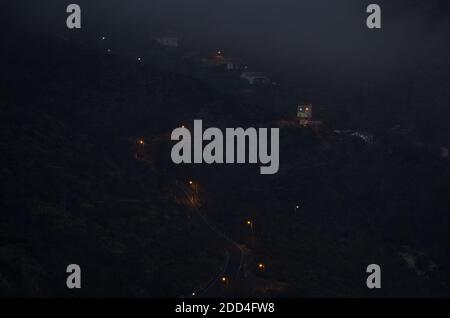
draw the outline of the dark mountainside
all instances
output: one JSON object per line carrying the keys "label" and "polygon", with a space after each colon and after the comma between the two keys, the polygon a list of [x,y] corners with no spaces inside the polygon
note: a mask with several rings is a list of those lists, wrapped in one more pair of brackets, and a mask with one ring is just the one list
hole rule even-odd
{"label": "dark mountainside", "polygon": [[[81,294],[91,296],[107,295],[120,296],[174,296],[188,292],[211,279],[223,258],[222,251],[214,251],[214,238],[206,237],[176,204],[169,188],[171,177],[162,174],[152,163],[135,160],[137,137],[160,132],[173,125],[173,111],[183,110],[183,97],[190,94],[196,99],[195,91],[186,91],[166,103],[165,85],[175,84],[179,79],[185,85],[197,86],[196,82],[183,77],[155,71],[148,67],[143,68],[130,59],[89,52],[73,44],[32,37],[26,39],[28,48],[36,53],[32,57],[26,52],[14,51],[2,68],[9,77],[1,85],[2,106],[1,127],[1,141],[2,157],[0,240],[0,290],[3,295],[42,296],[70,295],[65,286],[65,266],[78,261],[86,270],[86,285]],[[199,93],[199,100],[210,93],[204,89],[205,94]],[[185,268],[189,268],[189,280],[185,279]]]}
{"label": "dark mountainside", "polygon": [[[210,235],[180,200],[175,183],[194,179],[199,185],[198,207],[213,224],[246,249],[242,276],[222,291],[225,296],[387,296],[450,296],[450,167],[448,158],[441,158],[441,147],[449,147],[450,60],[443,54],[387,84],[380,80],[337,84],[337,79],[299,83],[279,77],[278,85],[253,89],[237,79],[236,75],[205,67],[198,61],[204,53],[166,50],[148,41],[144,50],[116,49],[117,43],[102,43],[96,34],[82,32],[64,34],[60,37],[17,31],[3,37],[0,83],[1,122],[0,129],[1,166],[0,231],[0,296],[183,296],[202,289],[219,274],[227,256],[218,238]],[[260,176],[256,166],[174,166],[170,159],[170,131],[181,125],[190,126],[197,117],[211,127],[280,127],[280,172],[273,176]],[[318,128],[305,128],[291,124],[299,101],[310,101],[317,106],[316,116],[324,123]],[[372,262],[383,266],[383,290],[374,292],[365,288],[366,266]],[[65,287],[65,267],[73,262],[83,267],[83,290],[71,291]],[[334,131],[346,129],[374,135],[370,143],[356,136],[338,134]],[[428,12],[432,18],[443,13],[431,6]],[[254,228],[250,232],[245,220],[252,220]],[[263,261],[267,268],[262,272],[256,268]],[[428,5],[411,0],[411,6]],[[110,46],[115,48],[110,54],[105,50]]]}

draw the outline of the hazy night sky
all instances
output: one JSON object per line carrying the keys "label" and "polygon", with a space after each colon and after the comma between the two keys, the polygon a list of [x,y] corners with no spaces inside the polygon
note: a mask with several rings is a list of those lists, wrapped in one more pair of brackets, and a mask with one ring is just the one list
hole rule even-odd
{"label": "hazy night sky", "polygon": [[[198,49],[213,49],[220,48],[235,55],[244,56],[292,77],[305,73],[320,76],[335,76],[339,78],[364,78],[370,76],[385,78],[419,67],[423,63],[447,59],[449,54],[448,32],[450,25],[448,4],[441,0],[427,1],[406,0],[400,1],[376,1],[383,9],[383,30],[368,30],[365,25],[367,15],[365,10],[370,1],[350,0],[333,1],[329,0],[229,0],[225,1],[213,0],[106,0],[86,1],[76,1],[82,7],[83,27],[85,31],[102,32],[116,36],[120,35],[131,41],[130,45],[138,47],[142,41],[148,41],[152,36],[169,32],[179,36],[182,46]],[[52,34],[65,31],[65,6],[75,1],[43,1],[33,2],[20,0],[6,6],[10,17],[16,27]]]}

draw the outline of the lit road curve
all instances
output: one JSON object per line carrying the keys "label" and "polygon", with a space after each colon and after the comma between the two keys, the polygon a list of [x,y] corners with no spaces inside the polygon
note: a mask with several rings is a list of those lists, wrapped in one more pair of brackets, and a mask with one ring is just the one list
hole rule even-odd
{"label": "lit road curve", "polygon": [[[210,234],[216,236],[222,243],[227,255],[227,259],[226,264],[222,271],[218,273],[217,277],[206,286],[206,288],[200,291],[196,291],[196,296],[207,297],[218,297],[223,296],[227,288],[231,284],[238,279],[243,261],[243,253],[239,245],[231,239],[225,234],[215,228],[200,211],[197,206],[193,197],[194,193],[195,192],[183,183],[177,181],[175,184],[183,199],[179,201],[191,210],[195,212],[192,215],[199,224],[203,224],[208,230]],[[221,277],[226,277],[229,284],[225,285],[221,281]]]}

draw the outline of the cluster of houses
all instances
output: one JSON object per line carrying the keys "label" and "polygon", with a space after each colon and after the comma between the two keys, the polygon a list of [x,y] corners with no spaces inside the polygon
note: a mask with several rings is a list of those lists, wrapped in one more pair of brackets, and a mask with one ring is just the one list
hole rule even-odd
{"label": "cluster of houses", "polygon": [[[272,84],[271,80],[267,75],[262,72],[254,71],[249,70],[242,60],[229,57],[225,55],[223,51],[219,50],[209,56],[201,59],[202,63],[210,67],[225,71],[239,73],[241,79],[246,81],[250,86],[264,86]],[[299,105],[297,109],[297,118],[299,125],[306,126],[313,124],[313,113],[312,111],[313,107],[310,103],[305,105]],[[173,36],[164,36],[155,39],[157,43],[166,48],[178,48],[179,42],[177,37]]]}
{"label": "cluster of houses", "polygon": [[[246,65],[239,59],[232,58],[225,56],[222,51],[218,50],[209,56],[201,60],[206,65],[227,71],[241,72],[240,78],[246,81],[252,86],[259,85],[267,85],[271,84],[270,78],[262,72],[250,71]],[[155,38],[155,41],[160,45],[167,48],[178,48],[179,44],[178,37],[174,36],[164,36]]]}
{"label": "cluster of houses", "polygon": [[236,71],[240,70],[244,67],[242,61],[239,60],[226,57],[225,56],[222,51],[219,50],[213,54],[212,54],[208,57],[202,59],[202,62],[206,65],[213,67],[219,68],[230,71]]}
{"label": "cluster of houses", "polygon": [[219,50],[213,54],[206,58],[203,58],[202,62],[207,65],[228,71],[241,72],[240,78],[247,81],[251,85],[267,85],[271,84],[270,78],[262,72],[249,71],[248,68],[241,60],[228,57],[225,56],[223,52]]}

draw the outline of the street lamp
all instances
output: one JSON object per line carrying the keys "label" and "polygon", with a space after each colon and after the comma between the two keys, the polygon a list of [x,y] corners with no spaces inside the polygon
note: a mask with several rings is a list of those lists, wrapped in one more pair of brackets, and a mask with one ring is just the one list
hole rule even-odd
{"label": "street lamp", "polygon": [[228,284],[228,282],[229,282],[227,277],[223,276],[222,278],[221,276],[220,282],[223,284]]}
{"label": "street lamp", "polygon": [[258,268],[260,271],[264,271],[265,269],[265,264],[261,263],[258,264]]}
{"label": "street lamp", "polygon": [[198,183],[193,181],[194,180],[189,180],[188,183],[190,187],[191,187],[193,191],[192,192],[192,202],[194,203],[196,200],[196,196],[198,196]]}
{"label": "street lamp", "polygon": [[253,233],[254,226],[253,222],[251,220],[247,220],[246,223],[250,228]]}
{"label": "street lamp", "polygon": [[136,142],[136,148],[137,152],[135,156],[136,156],[137,159],[141,160],[145,158],[145,142],[143,138],[139,138]]}

